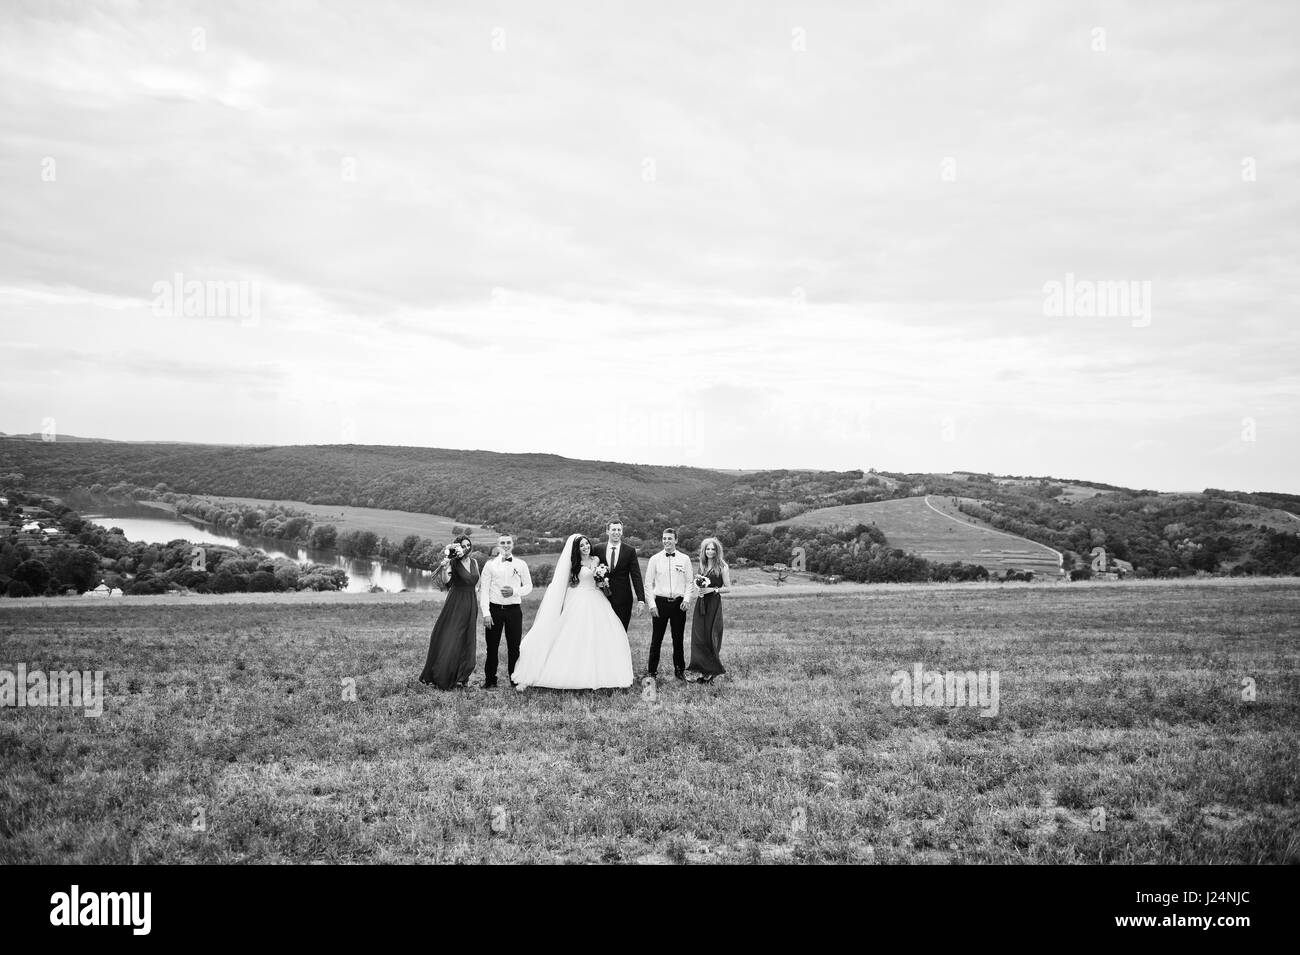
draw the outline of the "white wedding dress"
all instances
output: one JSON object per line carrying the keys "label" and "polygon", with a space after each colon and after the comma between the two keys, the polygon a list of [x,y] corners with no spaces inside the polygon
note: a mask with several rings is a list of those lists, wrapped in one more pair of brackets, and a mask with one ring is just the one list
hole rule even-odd
{"label": "white wedding dress", "polygon": [[627,688],[635,681],[627,633],[603,592],[595,585],[592,566],[582,566],[577,586],[568,586],[570,561],[575,536],[569,539],[557,565],[555,578],[549,586],[532,626],[521,642],[519,656],[511,678],[520,690],[533,686],[564,689]]}

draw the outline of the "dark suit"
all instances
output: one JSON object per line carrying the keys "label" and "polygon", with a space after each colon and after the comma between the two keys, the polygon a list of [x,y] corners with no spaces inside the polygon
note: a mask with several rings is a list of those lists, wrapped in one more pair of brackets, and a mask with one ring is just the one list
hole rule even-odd
{"label": "dark suit", "polygon": [[[610,589],[607,596],[616,614],[622,623],[626,631],[629,627],[633,605],[637,601],[644,601],[644,590],[638,554],[634,547],[624,541],[619,546],[619,552],[615,565],[610,568],[609,575]],[[602,565],[608,566],[607,554],[608,542],[593,545],[593,553]]]}

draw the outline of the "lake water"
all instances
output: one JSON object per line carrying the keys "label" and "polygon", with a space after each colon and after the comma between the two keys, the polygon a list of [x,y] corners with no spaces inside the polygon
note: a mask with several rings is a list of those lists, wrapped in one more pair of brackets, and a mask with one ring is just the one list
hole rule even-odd
{"label": "lake water", "polygon": [[384,561],[349,558],[330,551],[321,551],[285,542],[248,535],[236,535],[154,509],[157,515],[142,515],[140,508],[109,509],[82,516],[103,528],[119,527],[130,541],[159,544],[182,539],[198,544],[216,544],[254,547],[273,557],[284,557],[301,562],[311,562],[343,569],[348,575],[348,592],[366,592],[376,584],[389,592],[438,590],[433,572]]}

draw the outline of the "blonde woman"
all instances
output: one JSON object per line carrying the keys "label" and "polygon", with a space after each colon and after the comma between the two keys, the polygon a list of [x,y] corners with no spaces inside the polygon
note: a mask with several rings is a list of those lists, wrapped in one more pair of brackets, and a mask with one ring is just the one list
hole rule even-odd
{"label": "blonde woman", "polygon": [[724,628],[721,595],[729,592],[731,585],[729,570],[724,558],[723,548],[718,538],[710,537],[702,542],[699,554],[700,575],[693,589],[694,612],[692,616],[691,643],[691,661],[687,671],[697,677],[692,682],[707,684],[726,672],[719,658]]}

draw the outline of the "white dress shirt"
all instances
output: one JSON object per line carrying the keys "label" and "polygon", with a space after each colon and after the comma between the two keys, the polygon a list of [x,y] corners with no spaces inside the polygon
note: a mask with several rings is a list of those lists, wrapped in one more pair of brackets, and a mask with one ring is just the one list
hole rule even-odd
{"label": "white dress shirt", "polygon": [[650,557],[645,582],[646,592],[652,597],[672,598],[677,597],[689,597],[693,577],[691,559],[680,551],[676,551],[671,557],[663,550]]}
{"label": "white dress shirt", "polygon": [[612,569],[615,565],[622,544],[616,545],[612,543],[607,543],[606,550],[606,564]]}
{"label": "white dress shirt", "polygon": [[[530,593],[532,589],[531,577],[526,563],[518,557],[513,557],[508,561],[499,555],[485,563],[481,573],[480,588],[480,601],[482,613],[489,614],[489,604],[508,605],[519,604],[522,597]],[[506,586],[513,587],[513,595],[505,598],[500,591]]]}

